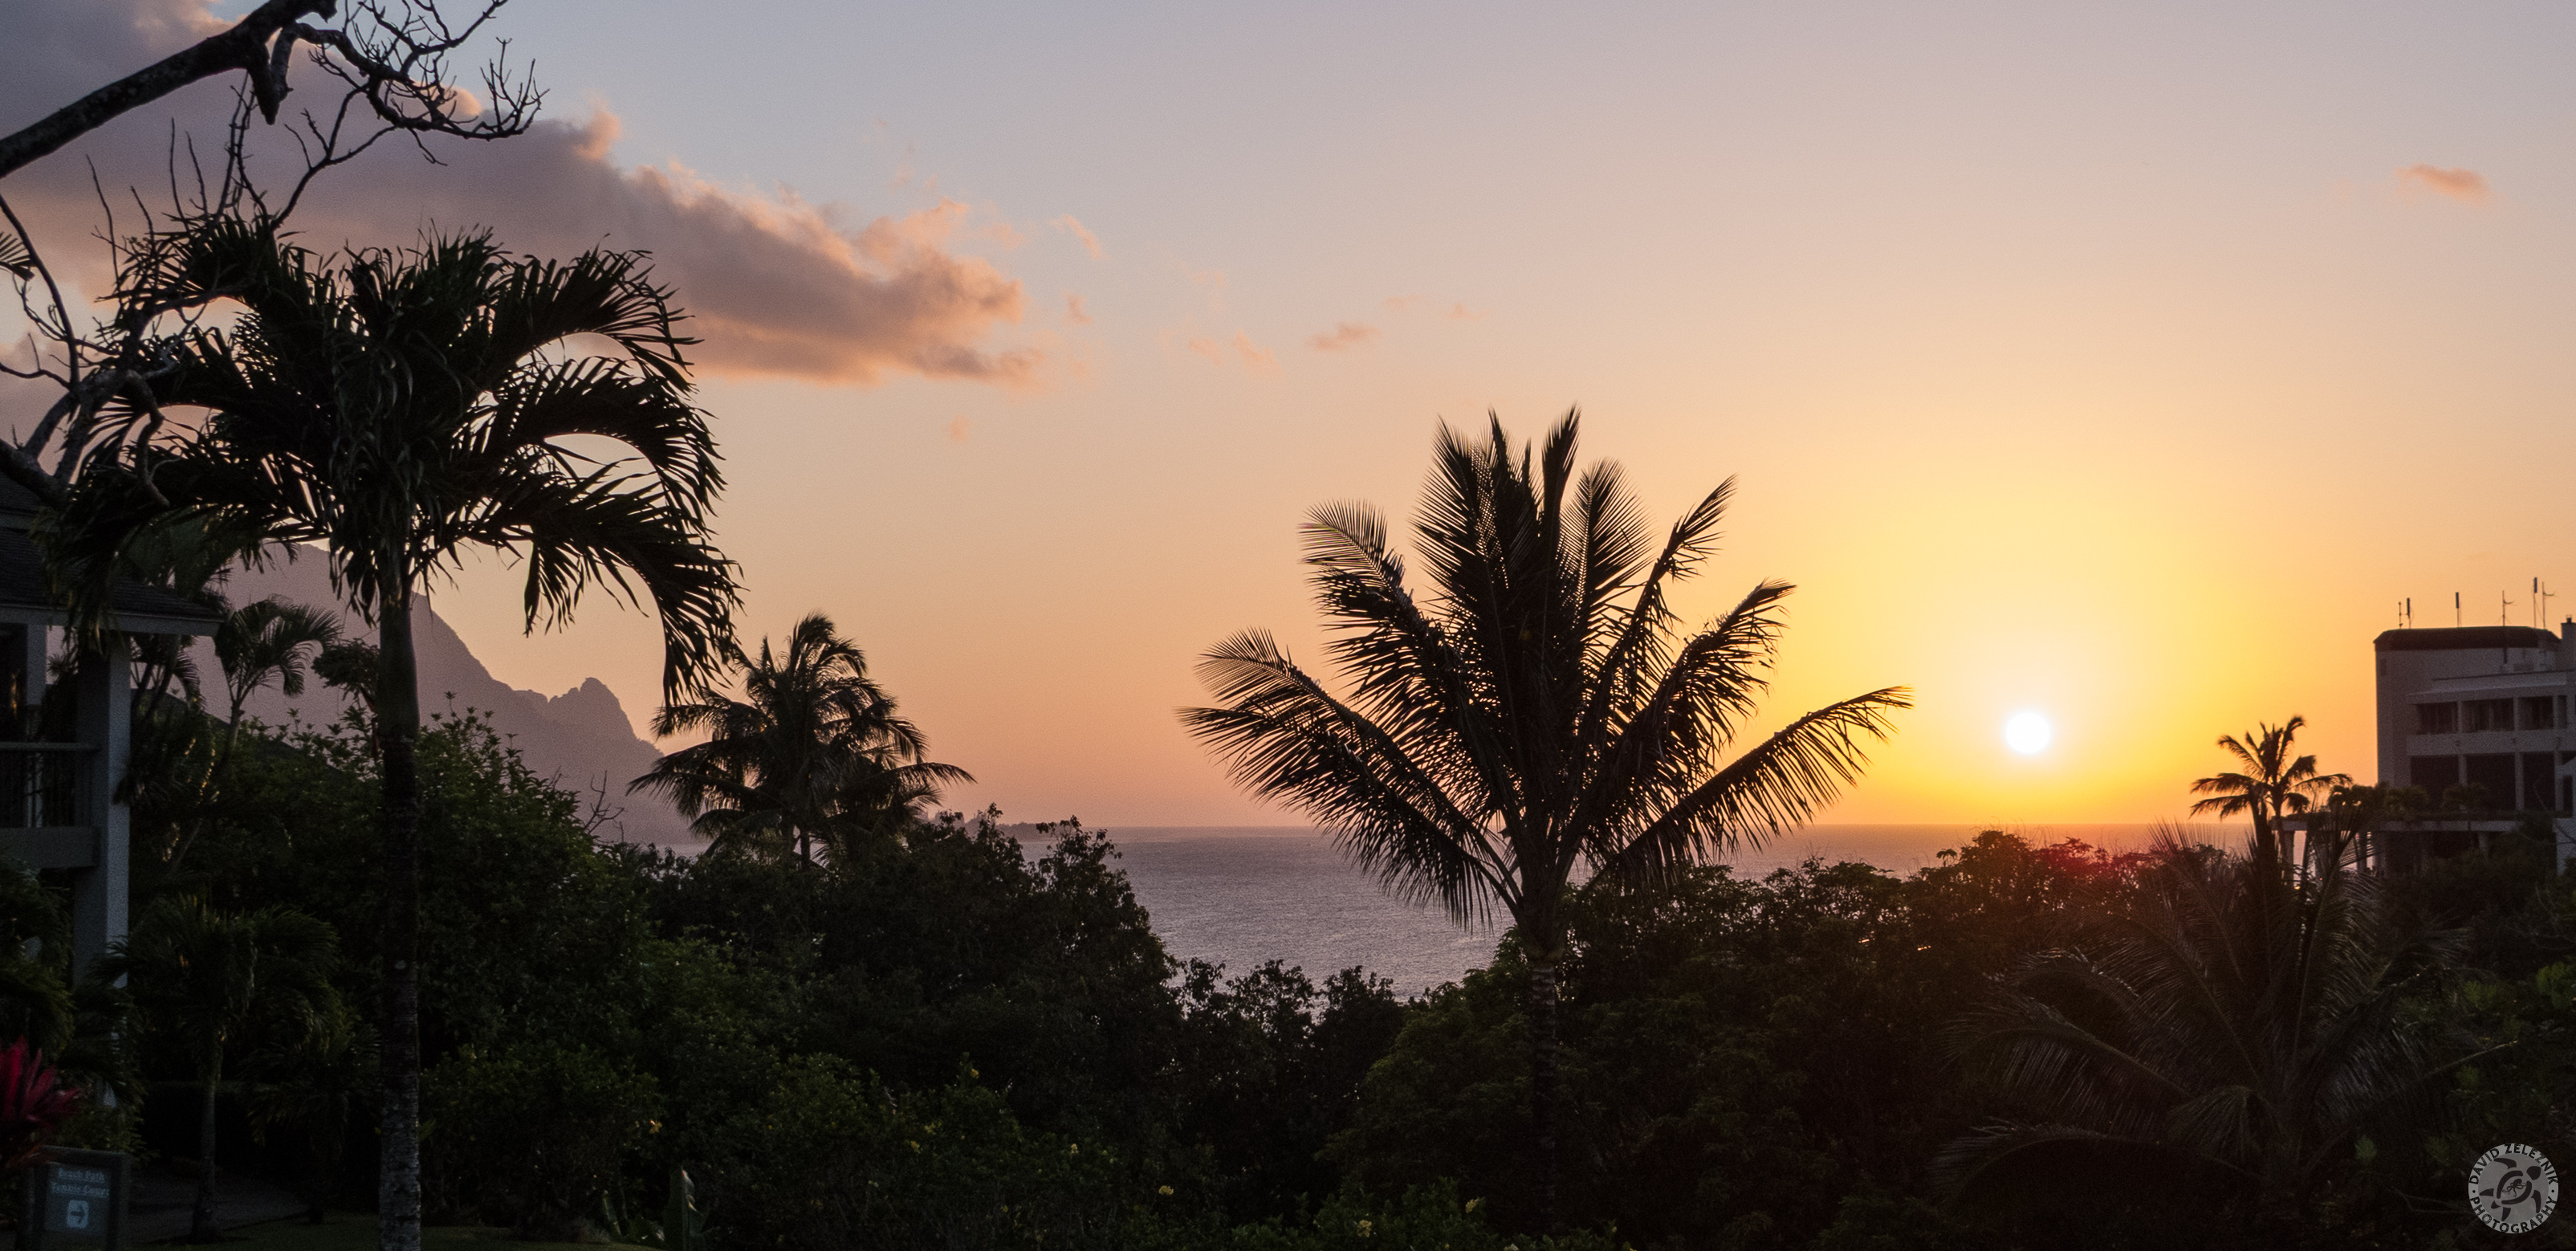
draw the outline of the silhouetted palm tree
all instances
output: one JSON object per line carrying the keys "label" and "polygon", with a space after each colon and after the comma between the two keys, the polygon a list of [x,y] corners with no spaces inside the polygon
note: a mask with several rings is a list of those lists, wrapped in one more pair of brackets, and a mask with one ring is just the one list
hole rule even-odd
{"label": "silhouetted palm tree", "polygon": [[[193,524],[263,543],[324,545],[334,586],[379,633],[374,715],[383,784],[385,886],[381,1228],[387,1251],[418,1251],[419,704],[412,622],[432,579],[457,568],[471,549],[500,550],[522,563],[528,628],[568,621],[583,591],[600,584],[631,604],[649,595],[664,632],[666,700],[701,687],[729,640],[735,571],[710,545],[705,512],[723,483],[704,413],[692,406],[676,311],[634,254],[592,250],[566,264],[505,255],[482,236],[430,240],[412,249],[355,251],[328,259],[282,241],[261,223],[201,218],[138,249],[123,289],[239,302],[233,329],[192,324],[157,346],[170,371],[156,386],[160,406],[116,415],[139,426],[126,459],[91,466],[45,539],[84,619],[97,624],[118,553],[169,526]],[[204,410],[196,429],[162,425],[170,408]],[[580,345],[601,339],[615,351],[590,355]]]}
{"label": "silhouetted palm tree", "polygon": [[2339,861],[2348,853],[2355,868],[2368,868],[2380,848],[2375,846],[2384,827],[2406,820],[2432,807],[2424,789],[2383,783],[2367,786],[2351,784],[2335,786],[2321,807],[2331,821],[2331,846],[2313,850],[2307,859],[2313,864],[2323,860]]}
{"label": "silhouetted palm tree", "polygon": [[246,701],[274,679],[289,698],[302,695],[310,659],[340,641],[340,623],[330,614],[272,596],[228,612],[214,634],[214,650],[224,678],[229,705],[224,731],[208,756],[197,785],[197,801],[187,827],[169,850],[165,864],[175,871],[210,818],[210,801],[238,747]]}
{"label": "silhouetted palm tree", "polygon": [[2254,859],[2286,872],[2285,849],[2280,840],[2280,817],[2305,812],[2336,787],[2352,784],[2346,774],[2318,774],[2314,755],[2291,757],[2296,733],[2305,726],[2303,717],[2296,715],[2280,726],[2258,723],[2257,731],[2243,737],[2222,736],[2216,744],[2236,759],[2242,769],[2195,780],[2190,792],[2213,797],[2195,802],[2190,811],[2196,815],[2213,813],[2221,817],[2250,816],[2254,829]]}
{"label": "silhouetted palm tree", "polygon": [[1566,415],[1533,465],[1527,446],[1516,456],[1497,419],[1482,444],[1444,426],[1417,528],[1417,551],[1429,574],[1428,601],[1417,601],[1376,511],[1353,504],[1318,508],[1304,528],[1307,564],[1335,639],[1326,646],[1347,690],[1338,696],[1290,660],[1265,631],[1247,631],[1211,649],[1198,670],[1222,706],[1183,710],[1182,720],[1251,791],[1301,809],[1399,897],[1438,903],[1462,923],[1504,910],[1529,957],[1534,1159],[1542,1220],[1554,1222],[1558,1005],[1568,880],[1587,869],[1616,868],[1644,878],[1785,834],[1855,781],[1865,760],[1861,739],[1887,736],[1889,711],[1910,705],[1904,688],[1887,688],[1811,711],[1731,760],[1726,753],[1755,711],[1780,631],[1785,583],[1763,582],[1705,629],[1688,631],[1667,603],[1672,584],[1692,575],[1711,552],[1733,482],[1719,486],[1673,528],[1659,551],[1618,466],[1603,462],[1575,475],[1576,413]]}
{"label": "silhouetted palm tree", "polygon": [[663,707],[652,726],[657,737],[704,732],[706,741],[666,756],[627,789],[656,792],[670,799],[716,847],[767,841],[810,864],[818,838],[837,851],[851,824],[912,814],[944,785],[974,780],[963,769],[924,760],[925,740],[911,723],[895,714],[895,702],[867,673],[859,647],[839,636],[828,617],[815,613],[796,623],[782,657],[764,639],[757,660],[728,649],[728,666],[738,671],[744,699],[720,697]]}
{"label": "silhouetted palm tree", "polygon": [[2443,1038],[2403,1005],[2435,988],[2460,951],[2457,938],[2409,924],[2371,876],[2332,862],[2293,885],[2262,859],[2182,846],[2166,837],[2128,905],[2090,920],[2071,950],[2044,952],[2023,962],[1998,998],[1953,1029],[1952,1048],[2022,1106],[2026,1119],[1991,1122],[1947,1147],[1935,1165],[1939,1181],[1956,1190],[1994,1169],[2104,1156],[2125,1173],[2141,1154],[2214,1169],[2246,1185],[2263,1224],[2292,1230],[2322,1169],[2348,1155],[2364,1122],[2426,1094],[2428,1080],[2463,1060],[2442,1061]]}
{"label": "silhouetted palm tree", "polygon": [[228,1050],[244,1030],[257,1022],[290,1039],[311,1032],[334,1014],[336,996],[327,978],[337,956],[335,933],[327,923],[290,908],[272,907],[246,914],[219,912],[198,899],[168,899],[145,914],[106,962],[111,976],[123,976],[144,1026],[168,1032],[194,1061],[203,1086],[199,1138],[199,1173],[190,1240],[221,1241],[216,1215],[217,1098]]}
{"label": "silhouetted palm tree", "polygon": [[334,615],[273,596],[231,611],[217,629],[213,646],[225,678],[229,705],[227,723],[238,728],[247,699],[274,680],[288,698],[302,695],[312,658],[340,641],[340,626]]}

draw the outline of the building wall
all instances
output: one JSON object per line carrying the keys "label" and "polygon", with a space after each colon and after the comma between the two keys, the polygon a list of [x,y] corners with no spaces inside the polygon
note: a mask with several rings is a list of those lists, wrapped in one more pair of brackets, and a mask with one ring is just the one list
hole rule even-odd
{"label": "building wall", "polygon": [[2423,785],[2436,796],[2452,781],[2476,782],[2487,788],[2490,805],[2500,808],[2546,807],[2563,813],[2576,806],[2557,770],[2576,755],[2576,619],[2560,634],[2529,628],[2482,627],[2469,629],[2388,631],[2375,640],[2378,781],[2396,785]]}

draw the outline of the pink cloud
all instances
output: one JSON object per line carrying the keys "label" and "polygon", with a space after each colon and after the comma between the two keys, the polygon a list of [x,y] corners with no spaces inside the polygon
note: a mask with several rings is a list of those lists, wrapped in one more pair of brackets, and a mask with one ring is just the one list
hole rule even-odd
{"label": "pink cloud", "polygon": [[949,442],[962,444],[968,442],[971,435],[972,424],[968,418],[962,415],[957,415],[947,424],[946,435]]}
{"label": "pink cloud", "polygon": [[[690,353],[705,373],[868,385],[900,374],[1034,387],[1046,357],[1036,348],[995,343],[1003,331],[1024,319],[1026,300],[1022,282],[956,245],[963,238],[1012,239],[1008,226],[971,226],[967,206],[948,200],[915,211],[862,218],[779,191],[773,195],[720,186],[681,167],[627,169],[610,157],[619,130],[615,115],[599,109],[584,121],[543,120],[527,135],[495,143],[432,142],[442,164],[432,165],[397,138],[319,180],[293,222],[307,246],[404,244],[426,230],[489,228],[504,247],[536,255],[567,256],[596,245],[650,251],[655,279],[672,286],[702,344]],[[0,81],[11,85],[0,107],[0,130],[14,128],[219,26],[206,0],[142,0],[128,4],[10,5],[9,38],[0,42]],[[207,81],[130,115],[10,178],[6,191],[61,256],[81,252],[98,220],[85,162],[94,159],[109,190],[164,187],[169,124],[216,143],[232,97],[225,84]],[[287,135],[255,127],[255,167],[282,178],[295,168]],[[289,107],[320,102],[330,84],[309,66],[298,66]]]}
{"label": "pink cloud", "polygon": [[2484,177],[2475,171],[2464,168],[2444,168],[2421,163],[2397,170],[2396,175],[2401,184],[2426,191],[2467,204],[2482,205],[2492,200],[2492,190]]}
{"label": "pink cloud", "polygon": [[1487,315],[1484,311],[1471,311],[1468,306],[1461,302],[1454,303],[1445,315],[1448,319],[1457,320],[1481,320]]}
{"label": "pink cloud", "polygon": [[1181,341],[1183,347],[1216,365],[1223,366],[1231,362],[1241,364],[1250,374],[1263,375],[1277,373],[1278,366],[1275,354],[1254,342],[1246,332],[1238,330],[1229,341],[1222,341],[1207,335],[1191,335]]}
{"label": "pink cloud", "polygon": [[1066,319],[1069,323],[1079,325],[1090,324],[1092,319],[1081,296],[1069,293],[1066,297],[1067,308]]}
{"label": "pink cloud", "polygon": [[1074,217],[1068,214],[1053,219],[1052,224],[1072,234],[1086,249],[1093,258],[1098,259],[1103,256],[1103,248],[1095,234]]}
{"label": "pink cloud", "polygon": [[1334,330],[1313,335],[1307,341],[1310,347],[1318,351],[1331,352],[1365,345],[1375,339],[1380,333],[1374,326],[1341,321]]}

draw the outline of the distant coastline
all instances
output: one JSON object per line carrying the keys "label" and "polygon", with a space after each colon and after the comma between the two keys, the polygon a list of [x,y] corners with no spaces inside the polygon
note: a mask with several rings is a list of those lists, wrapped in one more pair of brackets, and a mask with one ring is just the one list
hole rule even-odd
{"label": "distant coastline", "polygon": [[[1221,962],[1238,973],[1275,957],[1318,977],[1355,964],[1391,979],[1400,994],[1419,994],[1490,960],[1496,933],[1489,925],[1462,929],[1436,910],[1395,901],[1309,826],[1101,826],[1120,855],[1119,863],[1173,955]],[[1901,876],[1937,863],[1940,851],[1968,843],[1982,830],[1999,829],[2042,844],[2074,839],[2116,852],[2144,848],[2159,827],[2156,823],[1960,823],[1900,824],[1832,823],[1807,826],[1782,841],[1729,858],[1736,875],[1758,878],[1813,858],[1867,863]],[[2193,825],[2185,829],[2202,840],[2232,844],[2246,834],[2241,827]],[[1006,826],[1032,856],[1042,849],[1033,823]]]}
{"label": "distant coastline", "polygon": [[[2179,828],[2195,839],[2231,846],[2248,835],[2246,826],[2168,822],[2078,823],[1987,821],[1930,823],[1817,823],[1802,827],[1785,838],[1722,860],[1744,870],[1759,865],[1766,869],[1800,862],[1812,854],[1828,860],[1858,860],[1898,873],[1934,863],[1940,850],[1957,848],[1985,830],[2000,830],[2036,843],[2053,844],[2071,838],[2115,852],[2144,849],[2159,828]],[[1315,827],[1299,825],[1122,826],[1104,825],[1088,827],[1107,834],[1115,845],[1222,839],[1299,838],[1316,835]],[[1005,828],[1025,842],[1034,837],[1034,823],[1013,823]]]}

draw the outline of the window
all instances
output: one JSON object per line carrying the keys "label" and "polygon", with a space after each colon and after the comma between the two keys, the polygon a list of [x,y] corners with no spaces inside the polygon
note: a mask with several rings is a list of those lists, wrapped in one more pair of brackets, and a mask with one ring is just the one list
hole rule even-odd
{"label": "window", "polygon": [[2470,806],[2483,810],[2509,810],[2515,807],[2515,759],[2512,754],[2473,754],[2464,758],[2464,784],[2479,792]]}
{"label": "window", "polygon": [[2459,732],[2459,704],[2446,702],[2415,705],[2418,716],[2418,734],[2446,734]]}
{"label": "window", "polygon": [[2555,809],[2554,761],[2551,752],[2523,753],[2520,760],[2521,782],[2518,809],[2547,811]]}
{"label": "window", "polygon": [[2514,701],[2510,699],[2468,700],[2462,703],[2462,731],[2471,733],[2512,730],[2513,726]]}
{"label": "window", "polygon": [[2410,758],[2409,785],[2425,788],[2434,799],[2438,800],[2444,788],[2457,784],[2460,778],[2458,756],[2424,756]]}
{"label": "window", "polygon": [[2550,696],[2521,698],[2521,729],[2547,729],[2556,728],[2558,721],[2555,715],[2555,698]]}

